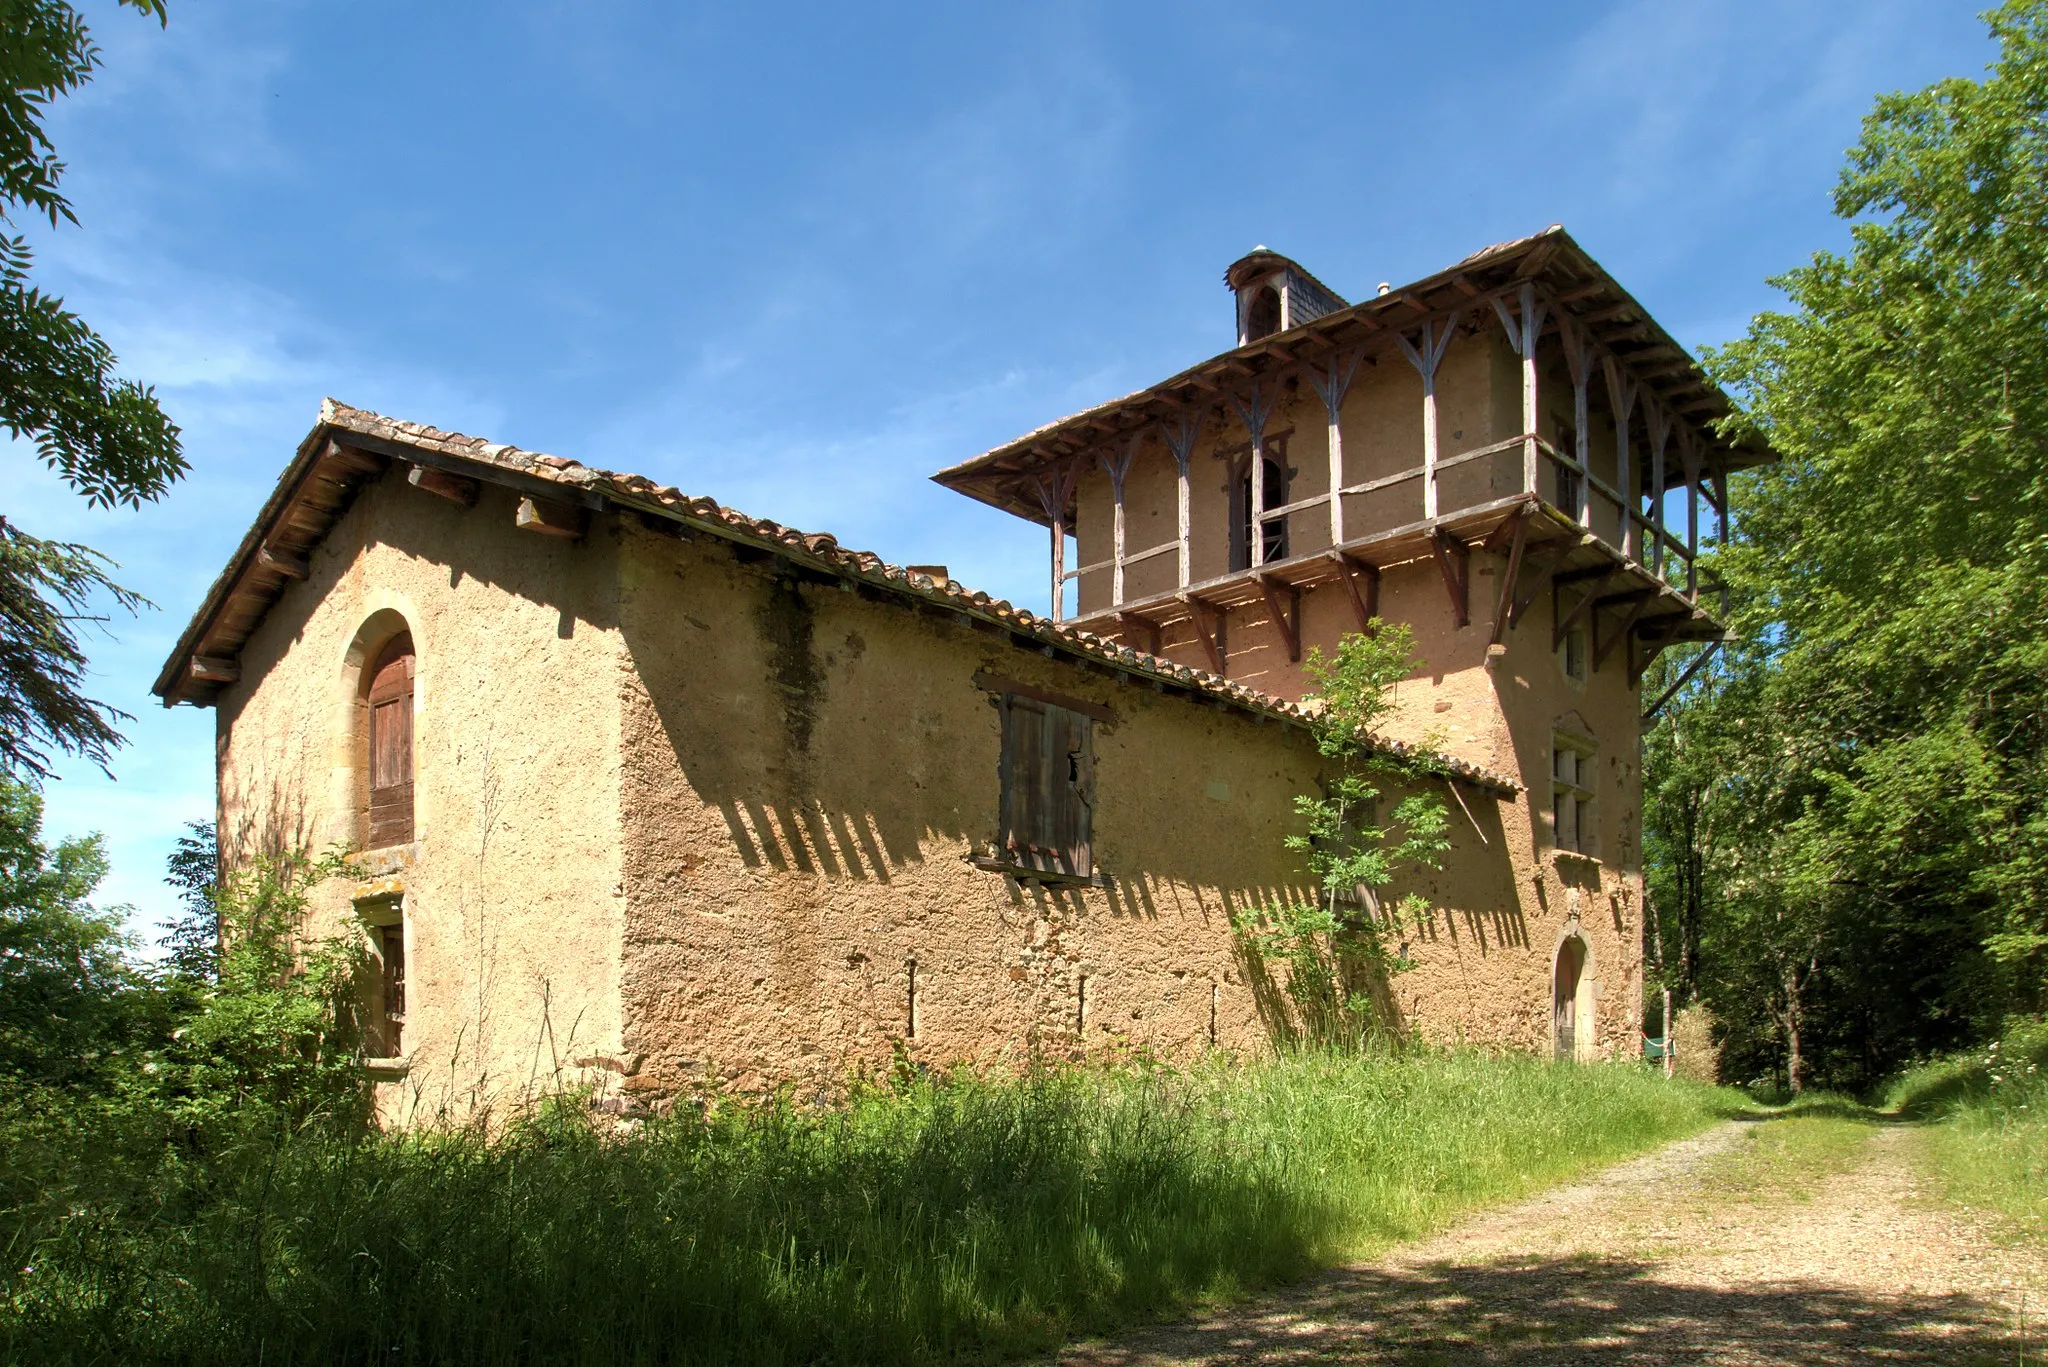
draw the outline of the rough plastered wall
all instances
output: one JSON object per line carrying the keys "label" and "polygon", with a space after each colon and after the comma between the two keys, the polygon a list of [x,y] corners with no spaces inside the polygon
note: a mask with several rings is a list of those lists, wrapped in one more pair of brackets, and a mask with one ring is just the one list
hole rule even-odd
{"label": "rough plastered wall", "polygon": [[364,742],[358,671],[399,628],[415,640],[416,840],[409,846],[361,853],[362,882],[333,881],[316,890],[313,934],[361,934],[362,914],[388,914],[390,901],[354,896],[402,892],[409,973],[405,1069],[380,1071],[379,1106],[389,1120],[502,1103],[551,1080],[555,1060],[619,1050],[620,836],[619,664],[613,533],[600,521],[587,541],[573,544],[514,529],[515,497],[488,485],[473,510],[421,492],[391,473],[366,488],[311,557],[309,579],[288,589],[242,652],[242,682],[223,692],[218,711],[220,834],[231,861],[267,847],[361,846]]}
{"label": "rough plastered wall", "polygon": [[[1316,760],[1305,733],[1057,662],[1000,634],[790,574],[773,560],[744,563],[722,545],[635,532],[622,567],[621,628],[634,682],[625,707],[625,1047],[644,1056],[629,1092],[705,1085],[751,1089],[790,1078],[828,1082],[887,1065],[897,1049],[921,1062],[1016,1065],[1035,1051],[1060,1057],[1146,1050],[1184,1059],[1213,1044],[1244,1051],[1267,1048],[1267,1028],[1227,919],[1231,908],[1304,891],[1283,837],[1293,827],[1292,797],[1312,783]],[[998,836],[1000,717],[978,671],[1109,707],[1116,721],[1096,726],[1095,854],[1109,888],[1045,888],[973,866]],[[1440,880],[1442,895],[1475,910],[1513,902],[1495,802],[1470,796],[1491,845],[1461,833],[1455,870]]]}

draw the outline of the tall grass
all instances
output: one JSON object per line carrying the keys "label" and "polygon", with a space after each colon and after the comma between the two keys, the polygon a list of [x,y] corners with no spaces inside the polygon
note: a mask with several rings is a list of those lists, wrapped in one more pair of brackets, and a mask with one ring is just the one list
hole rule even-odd
{"label": "tall grass", "polygon": [[0,1359],[28,1363],[908,1362],[992,1358],[1046,1348],[1065,1336],[1236,1294],[1430,1228],[1477,1201],[1509,1195],[1702,1127],[1721,1104],[1716,1093],[1628,1068],[1557,1068],[1527,1058],[1425,1053],[1398,1057],[1298,1057],[1251,1065],[1047,1072],[1016,1080],[930,1079],[862,1092],[829,1110],[791,1102],[662,1120],[628,1136],[604,1135],[579,1119],[543,1117],[496,1138],[446,1133],[292,1141],[208,1161],[157,1163],[125,1193],[83,1186],[53,1205],[20,1197],[3,1213],[10,1266],[0,1276]]}
{"label": "tall grass", "polygon": [[2014,1235],[2048,1243],[2048,1021],[2018,1021],[1993,1045],[1915,1068],[1894,1082],[1887,1101],[1907,1117],[1942,1121],[1928,1133],[1929,1153],[1951,1199],[2000,1214]]}

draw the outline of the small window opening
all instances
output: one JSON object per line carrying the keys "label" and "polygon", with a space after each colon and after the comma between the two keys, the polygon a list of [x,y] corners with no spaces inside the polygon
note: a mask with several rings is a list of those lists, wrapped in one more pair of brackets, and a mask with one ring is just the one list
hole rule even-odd
{"label": "small window opening", "polygon": [[1584,627],[1575,627],[1567,632],[1559,648],[1559,660],[1561,671],[1567,679],[1577,682],[1584,682],[1587,676],[1588,661],[1587,650],[1587,633]]}
{"label": "small window opening", "polygon": [[1270,284],[1257,288],[1246,305],[1245,338],[1246,343],[1268,336],[1281,330],[1282,322],[1281,298],[1277,289]]}
{"label": "small window opening", "polygon": [[368,697],[369,814],[367,844],[373,849],[408,843],[414,838],[414,651],[409,633],[401,633],[381,650],[373,667]]}
{"label": "small window opening", "polygon": [[1054,704],[1013,694],[1002,695],[1003,737],[999,842],[1007,862],[1019,868],[1084,878],[1092,877],[1092,815],[1094,783],[1091,718]]}
{"label": "small window opening", "polygon": [[379,963],[379,999],[375,1022],[380,1056],[397,1058],[403,1055],[403,1028],[406,1017],[406,968],[403,923],[374,927]]}
{"label": "small window opening", "polygon": [[[1238,516],[1232,548],[1232,570],[1251,569],[1252,521],[1252,494],[1250,468],[1238,481],[1236,492]],[[1287,479],[1284,464],[1271,456],[1262,456],[1259,462],[1263,475],[1263,508],[1270,510],[1285,506]],[[1261,563],[1271,564],[1288,556],[1287,517],[1269,517],[1263,529],[1264,544]]]}
{"label": "small window opening", "polygon": [[1553,1010],[1556,1060],[1570,1061],[1578,1057],[1578,1038],[1580,1031],[1579,988],[1585,962],[1585,942],[1576,935],[1570,935],[1560,945],[1554,976]]}
{"label": "small window opening", "polygon": [[1597,763],[1594,750],[1579,739],[1556,733],[1553,744],[1552,824],[1553,844],[1559,850],[1589,855],[1596,855],[1594,810]]}

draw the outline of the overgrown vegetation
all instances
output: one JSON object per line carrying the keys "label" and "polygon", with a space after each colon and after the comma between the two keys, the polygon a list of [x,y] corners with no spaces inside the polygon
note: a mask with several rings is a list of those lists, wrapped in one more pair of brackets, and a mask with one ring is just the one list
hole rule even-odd
{"label": "overgrown vegetation", "polygon": [[[1474,1201],[1513,1193],[1703,1126],[1717,1095],[1623,1069],[1557,1069],[1520,1056],[1302,1054],[1256,1066],[1044,1072],[1011,1082],[905,1077],[827,1109],[793,1101],[683,1113],[622,1136],[593,1129],[574,1099],[494,1140],[473,1132],[381,1137],[302,1129],[207,1156],[125,1157],[120,1182],[56,1197],[18,1186],[8,1192],[0,1356],[15,1362],[904,1362],[992,1356],[1047,1347],[1074,1330],[1129,1320],[1303,1273],[1330,1259],[1427,1229]],[[8,1150],[34,1138],[13,1128]]]}
{"label": "overgrown vegetation", "polygon": [[[1758,316],[1746,337],[1709,357],[1712,372],[1744,402],[1733,428],[1766,439],[1784,461],[1732,480],[1733,535],[1712,560],[1733,591],[1739,644],[1687,689],[1646,743],[1648,870],[1653,913],[1652,971],[1686,1000],[1703,999],[1719,1022],[1725,1077],[1864,1091],[1912,1059],[1995,1037],[2008,1014],[2041,1010],[2048,971],[2048,620],[2048,262],[2048,2],[2015,0],[1988,16],[2001,56],[1983,81],[1956,79],[1878,100],[1836,188],[1836,211],[1854,226],[1847,254],[1824,253],[1778,280],[1789,308]],[[1679,658],[1645,683],[1647,697],[1688,660]]]}
{"label": "overgrown vegetation", "polygon": [[1909,1070],[1893,1084],[1887,1102],[1908,1118],[1942,1121],[1928,1133],[1928,1152],[1950,1198],[1997,1213],[2015,1236],[2048,1242],[2048,1023],[2036,1019],[2019,1021],[1998,1039],[1977,1049]]}
{"label": "overgrown vegetation", "polygon": [[[1446,806],[1434,793],[1414,786],[1430,772],[1428,758],[1395,754],[1375,740],[1375,728],[1393,709],[1392,688],[1417,671],[1411,626],[1381,622],[1372,634],[1346,633],[1331,657],[1312,647],[1304,664],[1314,689],[1305,700],[1319,754],[1324,762],[1319,791],[1295,798],[1305,830],[1286,837],[1286,846],[1300,855],[1319,889],[1318,901],[1267,903],[1234,914],[1234,927],[1256,964],[1281,968],[1281,980],[1267,997],[1269,1025],[1283,1041],[1323,1048],[1353,1048],[1402,1036],[1386,984],[1405,965],[1387,951],[1387,937],[1427,912],[1427,902],[1412,893],[1387,906],[1381,896],[1403,868],[1438,867],[1448,847]],[[1410,788],[1386,813],[1381,812],[1386,787]]]}

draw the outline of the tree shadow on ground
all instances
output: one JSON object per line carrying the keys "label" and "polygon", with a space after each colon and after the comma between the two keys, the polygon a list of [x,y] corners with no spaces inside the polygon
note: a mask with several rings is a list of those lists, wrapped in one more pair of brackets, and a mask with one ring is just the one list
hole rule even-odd
{"label": "tree shadow on ground", "polygon": [[1263,1313],[1162,1327],[1119,1343],[1075,1349],[1062,1362],[1107,1367],[1176,1363],[1341,1364],[1487,1364],[1491,1367],[1620,1367],[1637,1364],[1795,1364],[1812,1367],[1875,1362],[1956,1366],[2020,1361],[2023,1348],[2010,1312],[1967,1295],[1874,1294],[1834,1285],[1789,1280],[1745,1287],[1698,1286],[1661,1280],[1654,1263],[1622,1258],[1576,1257],[1392,1269],[1358,1268],[1335,1271]]}

